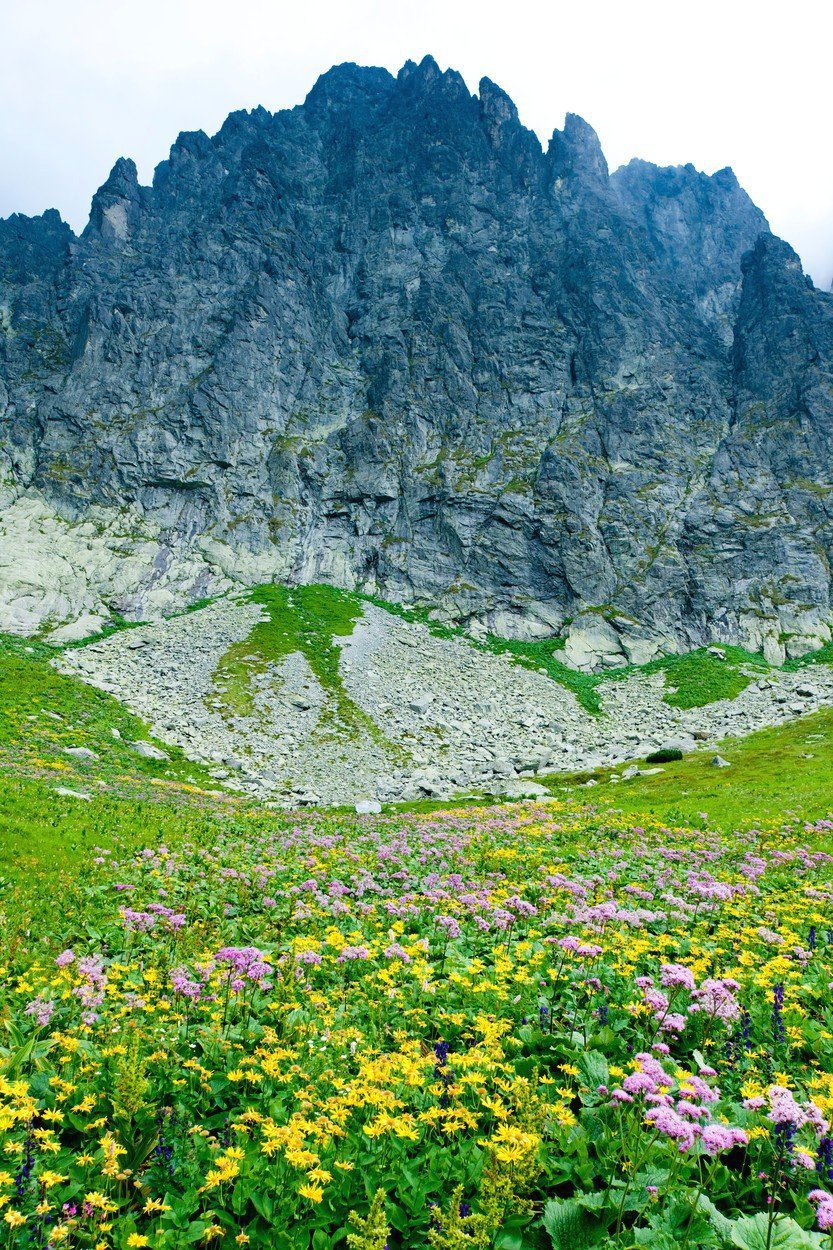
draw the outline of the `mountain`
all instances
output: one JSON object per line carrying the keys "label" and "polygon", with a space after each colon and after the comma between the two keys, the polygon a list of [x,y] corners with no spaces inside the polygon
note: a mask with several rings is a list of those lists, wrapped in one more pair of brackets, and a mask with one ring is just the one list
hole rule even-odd
{"label": "mountain", "polygon": [[727,168],[711,176],[634,161],[611,175],[593,129],[572,114],[543,151],[505,93],[487,78],[473,96],[459,75],[427,58],[398,72],[341,64],[322,76],[297,109],[232,113],[216,136],[182,133],[146,188],[130,160],[119,160],[93,200],[89,223],[77,238],[55,212],[0,221],[0,454],[4,511],[0,544],[0,624],[21,631],[82,616],[82,632],[113,610],[135,617],[161,613],[239,581],[324,581],[436,606],[447,618],[511,635],[567,634],[567,659],[578,667],[612,666],[713,640],[738,641],[776,660],[815,648],[830,637],[833,462],[833,296],[818,291]]}

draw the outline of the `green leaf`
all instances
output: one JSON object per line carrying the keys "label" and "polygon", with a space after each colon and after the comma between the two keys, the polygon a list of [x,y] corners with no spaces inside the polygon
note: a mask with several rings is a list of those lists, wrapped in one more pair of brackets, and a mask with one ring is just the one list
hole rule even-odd
{"label": "green leaf", "polygon": [[271,1223],[273,1214],[273,1203],[271,1197],[267,1194],[255,1191],[250,1194],[252,1204],[256,1211],[267,1223]]}
{"label": "green leaf", "polygon": [[647,1227],[633,1229],[630,1234],[633,1238],[635,1245],[649,1247],[653,1250],[677,1250],[679,1243],[678,1239],[666,1230]]}
{"label": "green leaf", "polygon": [[545,1204],[543,1212],[543,1224],[551,1238],[554,1250],[584,1250],[599,1243],[603,1230],[601,1224],[574,1199],[552,1199]]}
{"label": "green leaf", "polygon": [[609,1068],[607,1059],[601,1052],[594,1050],[583,1052],[579,1061],[578,1065],[591,1089],[599,1085],[608,1084],[609,1080]]}
{"label": "green leaf", "polygon": [[523,1235],[521,1231],[513,1229],[502,1229],[496,1234],[494,1242],[495,1250],[522,1250],[523,1244]]}
{"label": "green leaf", "polygon": [[716,1233],[726,1244],[731,1244],[732,1234],[735,1222],[723,1215],[707,1195],[701,1194],[698,1200],[697,1207],[698,1211],[707,1216]]}
{"label": "green leaf", "polygon": [[731,1244],[741,1250],[821,1250],[825,1238],[822,1234],[805,1232],[793,1219],[783,1216],[776,1219],[772,1228],[771,1237],[768,1242],[769,1218],[764,1212],[752,1217],[744,1217],[732,1222],[731,1235]]}

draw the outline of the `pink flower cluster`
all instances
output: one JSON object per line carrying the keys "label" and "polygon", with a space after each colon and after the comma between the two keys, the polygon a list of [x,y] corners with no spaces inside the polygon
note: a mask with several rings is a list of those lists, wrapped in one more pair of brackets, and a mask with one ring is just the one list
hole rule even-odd
{"label": "pink flower cluster", "polygon": [[44,999],[41,995],[28,1003],[25,1009],[25,1014],[31,1016],[35,1016],[39,1026],[43,1027],[48,1024],[54,1011],[54,1005],[53,1001]]}
{"label": "pink flower cluster", "polygon": [[271,989],[271,982],[266,979],[271,971],[264,958],[264,954],[257,947],[228,947],[220,948],[214,959],[219,964],[229,965],[230,987],[235,993],[244,990],[247,981],[253,983],[263,990]]}
{"label": "pink flower cluster", "polygon": [[833,1195],[821,1189],[815,1189],[809,1193],[808,1197],[812,1203],[817,1204],[816,1217],[820,1229],[824,1231],[833,1230]]}
{"label": "pink flower cluster", "polygon": [[174,992],[195,1001],[203,1000],[210,1001],[214,996],[205,993],[208,981],[215,966],[213,960],[197,969],[198,979],[194,979],[186,967],[179,967],[173,970],[170,975],[171,983]]}
{"label": "pink flower cluster", "polygon": [[731,978],[717,979],[710,978],[703,981],[699,989],[693,989],[691,996],[692,1002],[689,1010],[691,1014],[702,1012],[713,1018],[728,1021],[737,1019],[742,1009],[735,996],[741,987],[737,981]]}
{"label": "pink flower cluster", "polygon": [[93,1009],[101,1005],[104,999],[107,977],[103,969],[103,959],[100,955],[84,957],[77,964],[77,970],[82,980],[74,989],[73,993],[80,998],[82,1004],[86,1010],[82,1014],[82,1021],[86,1024],[93,1024],[98,1017],[98,1013]]}
{"label": "pink flower cluster", "polygon": [[[767,1090],[767,1099],[769,1106],[768,1117],[774,1124],[798,1129],[808,1124],[819,1138],[823,1136],[829,1131],[829,1124],[816,1104],[810,1100],[802,1104],[797,1101],[791,1091],[783,1086],[773,1085]],[[744,1106],[748,1109],[758,1109],[764,1105],[764,1100],[760,1098],[745,1099]]]}
{"label": "pink flower cluster", "polygon": [[[700,1076],[691,1074],[680,1085],[651,1053],[643,1052],[636,1055],[639,1068],[624,1079],[621,1088],[612,1090],[611,1099],[615,1103],[632,1102],[638,1097],[649,1105],[644,1118],[660,1134],[675,1142],[680,1152],[690,1150],[698,1140],[705,1154],[714,1155],[748,1142],[747,1134],[740,1128],[710,1123],[712,1114],[708,1104],[716,1102],[721,1095]],[[676,1096],[671,1093],[677,1083]]]}
{"label": "pink flower cluster", "polygon": [[119,909],[126,929],[141,932],[148,932],[155,927],[157,920],[161,920],[169,931],[174,932],[182,928],[186,921],[186,916],[160,904],[151,903],[145,911],[136,910],[124,906]]}

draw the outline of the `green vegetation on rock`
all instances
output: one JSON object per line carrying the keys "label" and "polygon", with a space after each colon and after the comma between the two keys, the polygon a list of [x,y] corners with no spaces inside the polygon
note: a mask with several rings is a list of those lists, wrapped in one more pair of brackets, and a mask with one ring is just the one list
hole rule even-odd
{"label": "green vegetation on rock", "polygon": [[[217,784],[202,767],[186,758],[178,748],[154,741],[143,721],[129,712],[116,698],[72,676],[61,673],[49,662],[56,657],[56,649],[42,643],[0,634],[0,766],[32,766],[50,771],[59,784],[64,774],[79,771],[75,781],[84,787],[125,774],[212,787]],[[144,758],[130,745],[139,740],[163,747],[169,759]],[[67,756],[67,749],[82,748],[95,754],[86,758]]]}
{"label": "green vegetation on rock", "polygon": [[[678,656],[667,656],[650,663],[640,671],[648,672],[662,671],[665,675],[666,686],[665,703],[682,709],[700,707],[721,700],[734,698],[746,688],[752,680],[766,673],[770,667],[762,657],[748,652],[738,647],[721,644],[722,659],[704,647]],[[620,673],[639,671],[631,668]]]}
{"label": "green vegetation on rock", "polygon": [[215,676],[215,689],[228,714],[246,717],[254,715],[255,703],[252,678],[296,653],[301,653],[328,698],[321,720],[324,728],[366,732],[381,739],[381,732],[372,720],[347,694],[339,669],[340,648],[335,639],[350,637],[361,612],[361,602],[357,596],[327,585],[286,586],[267,584],[254,588],[245,598],[263,609],[264,615],[245,639],[229,648],[219,663]]}

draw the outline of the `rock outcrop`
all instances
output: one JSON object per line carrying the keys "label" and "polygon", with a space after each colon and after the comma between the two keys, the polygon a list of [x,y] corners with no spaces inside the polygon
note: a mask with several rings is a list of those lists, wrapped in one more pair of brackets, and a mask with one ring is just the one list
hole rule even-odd
{"label": "rock outcrop", "polygon": [[637,160],[610,175],[595,132],[572,114],[544,151],[503,91],[485,78],[476,94],[429,58],[397,74],[345,64],[325,73],[298,109],[231,114],[217,135],[182,134],[147,188],[130,160],[120,160],[94,198],[89,224],[77,239],[54,212],[0,222],[0,465],[6,502],[44,517],[65,537],[92,523],[91,558],[76,595],[38,597],[36,572],[17,582],[13,558],[0,563],[6,626],[118,611],[140,618],[243,580],[320,580],[435,604],[455,620],[527,636],[563,631],[577,666],[614,665],[715,639],[764,649],[771,661],[815,647],[830,637],[833,461],[833,297],[813,289],[790,246],[776,239],[729,169],[708,177],[689,166],[664,170]]}

